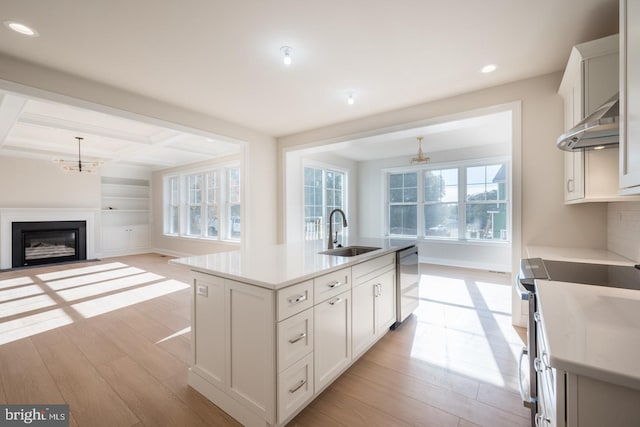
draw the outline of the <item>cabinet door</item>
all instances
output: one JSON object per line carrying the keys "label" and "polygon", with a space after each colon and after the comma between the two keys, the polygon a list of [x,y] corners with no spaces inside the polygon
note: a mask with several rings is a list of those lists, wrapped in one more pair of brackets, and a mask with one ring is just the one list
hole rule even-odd
{"label": "cabinet door", "polygon": [[192,290],[192,345],[192,369],[216,386],[223,388],[225,379],[225,289],[224,280],[214,276],[195,273],[194,286]]}
{"label": "cabinet door", "polygon": [[374,313],[375,307],[375,303],[376,287],[374,286],[375,280],[370,280],[352,289],[352,338],[353,358],[358,357],[375,340],[376,334],[376,325]]}
{"label": "cabinet door", "polygon": [[227,370],[226,383],[230,394],[236,399],[270,422],[275,422],[275,401],[274,392],[276,388],[275,379],[275,343],[276,339],[274,328],[275,309],[274,294],[270,290],[225,279],[226,325],[227,329],[226,344]]}
{"label": "cabinet door", "polygon": [[395,299],[396,295],[395,280],[395,270],[393,270],[383,274],[376,279],[375,284],[377,290],[375,302],[376,335],[379,336],[384,334],[387,330],[395,321]]}
{"label": "cabinet door", "polygon": [[351,362],[351,291],[349,290],[315,306],[314,311],[314,323],[315,329],[314,338],[315,342],[314,348],[315,393],[319,392],[322,388],[331,382]]}
{"label": "cabinet door", "polygon": [[104,253],[113,252],[124,251],[128,248],[129,244],[129,227],[104,227],[102,234],[102,249]]}
{"label": "cabinet door", "polygon": [[149,227],[146,225],[136,225],[128,227],[129,233],[129,249],[143,249],[149,247]]}
{"label": "cabinet door", "polygon": [[640,194],[640,24],[640,3],[636,1],[621,0],[620,5],[620,25],[621,41],[620,68],[621,72],[620,111],[620,188],[629,190],[622,191],[625,194]]}

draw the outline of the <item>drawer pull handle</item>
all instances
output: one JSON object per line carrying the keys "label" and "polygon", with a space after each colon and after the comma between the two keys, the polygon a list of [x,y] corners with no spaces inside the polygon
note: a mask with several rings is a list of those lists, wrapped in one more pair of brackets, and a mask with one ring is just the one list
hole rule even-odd
{"label": "drawer pull handle", "polygon": [[336,299],[329,301],[329,304],[333,306],[334,305],[338,304],[343,301],[342,300],[341,298],[336,298]]}
{"label": "drawer pull handle", "polygon": [[335,281],[326,285],[330,288],[335,288],[341,286],[343,283],[339,281]]}
{"label": "drawer pull handle", "polygon": [[296,304],[307,300],[307,295],[305,294],[292,298],[288,299],[288,302],[291,304]]}
{"label": "drawer pull handle", "polygon": [[547,369],[551,369],[550,361],[549,358],[549,354],[545,351],[543,351],[541,357],[542,362],[546,370]]}
{"label": "drawer pull handle", "polygon": [[538,373],[542,373],[544,370],[542,360],[536,357],[534,360],[534,370]]}
{"label": "drawer pull handle", "polygon": [[290,339],[289,341],[292,345],[293,344],[301,340],[307,336],[307,334],[305,333],[301,333],[298,337]]}
{"label": "drawer pull handle", "polygon": [[539,312],[535,312],[533,316],[534,317],[534,321],[537,323],[539,323],[541,320],[541,316]]}
{"label": "drawer pull handle", "polygon": [[302,387],[306,384],[306,380],[301,380],[298,384],[289,390],[290,393],[292,394],[299,390]]}

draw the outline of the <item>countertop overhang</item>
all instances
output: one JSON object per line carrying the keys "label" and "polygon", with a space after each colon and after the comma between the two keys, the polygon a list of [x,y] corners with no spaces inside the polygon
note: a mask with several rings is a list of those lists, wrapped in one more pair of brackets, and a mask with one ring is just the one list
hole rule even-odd
{"label": "countertop overhang", "polygon": [[350,257],[341,257],[319,253],[327,249],[327,241],[311,241],[274,245],[252,246],[238,250],[174,259],[168,262],[188,266],[191,270],[203,273],[210,274],[274,290],[286,287],[299,282],[310,279],[319,275],[357,264],[376,257],[404,249],[416,244],[416,240],[373,238],[351,238],[342,245],[347,246],[368,246],[382,248],[361,255]]}
{"label": "countertop overhang", "polygon": [[541,280],[537,280],[536,285],[540,310],[545,327],[551,366],[574,374],[583,375],[635,389],[640,390],[640,341],[639,337],[640,325],[640,293],[636,290]]}

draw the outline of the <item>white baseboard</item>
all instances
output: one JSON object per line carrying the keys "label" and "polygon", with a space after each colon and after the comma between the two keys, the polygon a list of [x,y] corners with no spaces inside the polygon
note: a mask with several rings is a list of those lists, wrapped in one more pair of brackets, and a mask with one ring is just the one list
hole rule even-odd
{"label": "white baseboard", "polygon": [[176,251],[168,250],[160,248],[152,248],[151,251],[158,254],[181,258],[182,257],[188,257],[193,256],[193,254],[180,252]]}

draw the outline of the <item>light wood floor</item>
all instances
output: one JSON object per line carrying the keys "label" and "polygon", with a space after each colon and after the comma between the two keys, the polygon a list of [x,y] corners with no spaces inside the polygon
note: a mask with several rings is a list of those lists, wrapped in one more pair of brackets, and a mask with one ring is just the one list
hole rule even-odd
{"label": "light wood floor", "polygon": [[[168,258],[157,255],[142,255],[54,267],[27,269],[0,273],[0,403],[70,404],[71,426],[235,426],[239,424],[185,384],[189,352],[189,270],[167,264]],[[507,278],[502,275],[424,265],[421,287],[421,306],[411,318],[397,330],[389,333],[291,422],[289,426],[528,426],[528,420],[517,391],[517,356],[522,346],[522,331],[516,331],[510,324],[511,289]]]}

